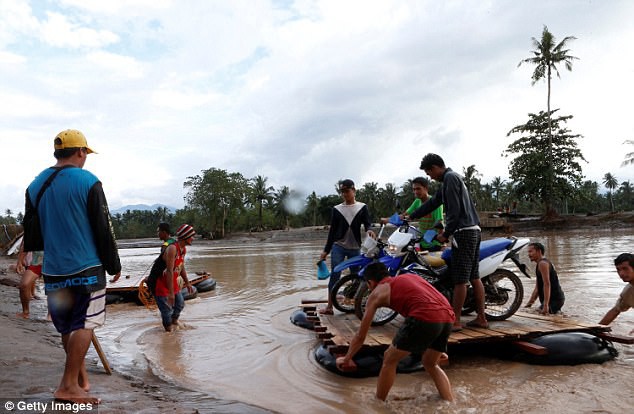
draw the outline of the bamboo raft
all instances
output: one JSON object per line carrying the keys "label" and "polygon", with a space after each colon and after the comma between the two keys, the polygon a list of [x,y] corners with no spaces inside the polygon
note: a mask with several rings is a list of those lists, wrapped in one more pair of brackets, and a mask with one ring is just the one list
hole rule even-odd
{"label": "bamboo raft", "polygon": [[[549,316],[519,311],[506,321],[490,321],[488,329],[464,327],[461,331],[452,333],[449,339],[448,346],[453,346],[497,342],[508,342],[527,352],[541,356],[547,352],[545,348],[526,342],[537,337],[549,334],[567,332],[586,332],[616,342],[630,344],[634,343],[634,338],[613,335],[609,333],[612,328],[603,325],[576,321],[560,315]],[[302,308],[308,319],[314,323],[314,327],[317,337],[332,354],[341,354],[346,352],[352,338],[357,332],[360,322],[354,314],[319,315],[317,311],[317,304],[326,301],[302,300]],[[364,343],[364,348],[387,348],[391,343],[393,338],[403,321],[403,317],[399,316],[394,321],[382,326],[375,326],[370,329]]]}

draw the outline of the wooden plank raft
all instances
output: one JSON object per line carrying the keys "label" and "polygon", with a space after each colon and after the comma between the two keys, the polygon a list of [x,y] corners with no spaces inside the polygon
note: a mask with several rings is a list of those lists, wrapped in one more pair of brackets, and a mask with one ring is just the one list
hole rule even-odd
{"label": "wooden plank raft", "polygon": [[[541,350],[526,341],[543,335],[564,332],[584,332],[600,336],[618,342],[623,342],[608,334],[611,328],[607,326],[576,321],[560,315],[549,316],[533,313],[518,311],[510,318],[504,321],[490,321],[488,329],[464,327],[461,331],[452,333],[449,339],[448,346],[457,345],[506,341],[521,347],[529,352],[540,354]],[[302,307],[308,318],[314,322],[316,335],[332,353],[345,353],[352,338],[357,332],[360,322],[354,314],[345,314],[337,312],[333,315],[320,315],[317,311],[317,304],[326,302],[317,300],[302,300]],[[391,343],[392,339],[401,325],[404,318],[400,316],[393,321],[385,325],[371,327],[364,343],[364,347],[376,347],[387,348]]]}

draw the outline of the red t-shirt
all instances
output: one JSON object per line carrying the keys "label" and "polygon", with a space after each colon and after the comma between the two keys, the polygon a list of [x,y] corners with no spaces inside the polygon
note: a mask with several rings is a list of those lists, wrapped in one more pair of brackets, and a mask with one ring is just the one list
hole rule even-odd
{"label": "red t-shirt", "polygon": [[390,303],[390,308],[395,310],[404,317],[412,317],[423,322],[446,323],[453,323],[455,319],[455,315],[451,306],[446,298],[429,283],[420,276],[406,273],[393,277],[387,277],[379,283],[389,283],[391,288]]}
{"label": "red t-shirt", "polygon": [[[172,275],[173,280],[174,294],[178,293],[179,289],[177,279],[180,274],[182,266],[184,262],[184,257],[186,253],[186,249],[184,247],[181,252],[180,246],[178,242],[173,244],[177,249],[175,258],[174,267],[174,271]],[[169,291],[166,283],[167,271],[165,270],[162,275],[162,276],[157,279],[155,294],[157,296],[169,296]]]}

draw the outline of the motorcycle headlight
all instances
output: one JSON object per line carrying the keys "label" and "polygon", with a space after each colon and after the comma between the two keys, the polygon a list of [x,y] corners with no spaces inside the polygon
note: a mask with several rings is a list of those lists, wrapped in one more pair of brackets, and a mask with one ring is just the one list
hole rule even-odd
{"label": "motorcycle headlight", "polygon": [[394,255],[395,254],[399,253],[399,249],[397,245],[392,244],[388,244],[387,249],[388,254]]}

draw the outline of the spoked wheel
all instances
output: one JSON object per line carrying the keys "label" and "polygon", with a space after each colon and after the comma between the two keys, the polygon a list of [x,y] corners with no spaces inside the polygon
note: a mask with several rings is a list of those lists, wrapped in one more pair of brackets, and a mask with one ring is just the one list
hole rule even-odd
{"label": "spoked wheel", "polygon": [[356,292],[361,283],[361,277],[356,273],[351,273],[340,278],[335,284],[331,292],[330,293],[333,306],[338,310],[345,313],[355,313],[355,304],[354,306]]}
{"label": "spoked wheel", "polygon": [[[366,304],[370,291],[366,282],[362,281],[357,291],[355,299],[355,314],[359,319],[363,319],[365,311]],[[373,326],[378,326],[383,325],[393,320],[398,314],[397,312],[388,307],[381,307],[376,310],[372,323]]]}
{"label": "spoked wheel", "polygon": [[505,269],[499,269],[482,279],[485,291],[485,314],[487,319],[491,321],[499,321],[507,319],[519,309],[523,300],[524,289],[521,281],[515,273]]}

